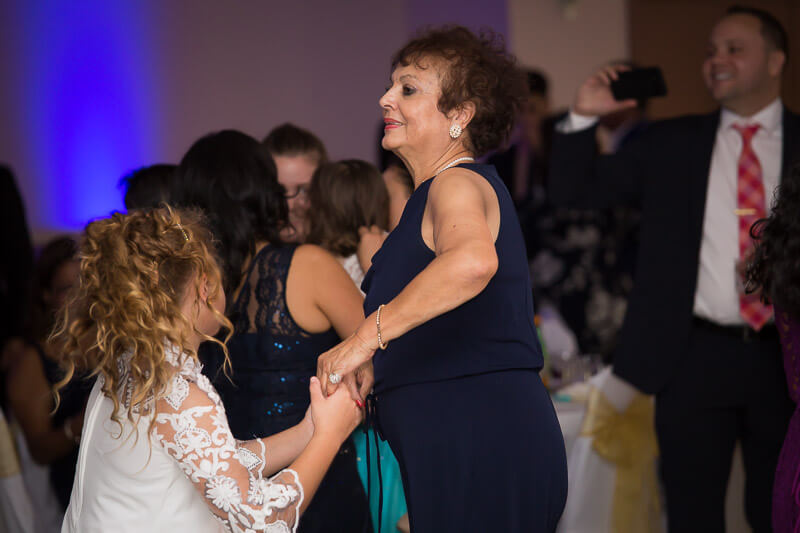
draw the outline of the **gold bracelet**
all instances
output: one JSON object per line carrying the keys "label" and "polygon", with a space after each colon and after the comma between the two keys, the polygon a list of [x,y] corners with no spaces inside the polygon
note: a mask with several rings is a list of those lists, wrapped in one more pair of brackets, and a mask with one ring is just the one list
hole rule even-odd
{"label": "gold bracelet", "polygon": [[376,316],[377,335],[377,339],[379,344],[380,349],[385,350],[388,346],[388,342],[384,344],[382,340],[381,329],[381,322],[380,320],[382,308],[386,306],[382,303],[378,308]]}

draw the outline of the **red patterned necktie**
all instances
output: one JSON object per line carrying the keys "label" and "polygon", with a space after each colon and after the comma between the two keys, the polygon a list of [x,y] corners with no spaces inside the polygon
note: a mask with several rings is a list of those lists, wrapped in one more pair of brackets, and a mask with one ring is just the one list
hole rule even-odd
{"label": "red patterned necktie", "polygon": [[[743,146],[738,163],[737,210],[739,221],[739,244],[740,260],[746,261],[753,249],[753,243],[750,233],[751,226],[758,220],[766,217],[766,198],[764,190],[761,165],[755,152],[752,147],[752,139],[759,128],[759,124],[747,125],[732,125],[741,134]],[[763,303],[758,294],[740,294],[740,313],[745,322],[756,331],[760,330],[772,316],[772,306]]]}

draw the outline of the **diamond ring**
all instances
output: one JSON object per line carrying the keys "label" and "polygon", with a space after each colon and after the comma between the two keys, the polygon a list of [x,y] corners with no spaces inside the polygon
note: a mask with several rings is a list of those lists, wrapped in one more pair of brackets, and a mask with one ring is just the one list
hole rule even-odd
{"label": "diamond ring", "polygon": [[335,385],[339,384],[342,380],[342,376],[336,373],[330,373],[328,377],[328,379],[330,383]]}

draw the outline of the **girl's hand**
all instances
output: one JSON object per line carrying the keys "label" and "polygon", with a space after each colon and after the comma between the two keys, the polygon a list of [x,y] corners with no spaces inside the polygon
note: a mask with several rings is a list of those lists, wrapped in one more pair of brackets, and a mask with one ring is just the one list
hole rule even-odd
{"label": "girl's hand", "polygon": [[303,419],[299,424],[303,431],[303,435],[304,435],[309,439],[313,434],[315,429],[313,419],[312,408],[310,404],[307,410]]}
{"label": "girl's hand", "polygon": [[314,427],[314,435],[329,438],[341,443],[352,433],[361,422],[363,417],[362,411],[350,397],[347,391],[343,389],[327,397],[323,393],[320,383],[316,377],[312,377],[310,385],[311,415]]}

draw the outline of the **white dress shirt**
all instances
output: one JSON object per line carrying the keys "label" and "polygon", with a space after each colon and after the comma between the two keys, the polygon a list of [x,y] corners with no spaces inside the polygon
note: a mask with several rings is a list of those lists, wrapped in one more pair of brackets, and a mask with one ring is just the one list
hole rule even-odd
{"label": "white dress shirt", "polygon": [[[693,310],[695,315],[722,325],[741,325],[745,323],[740,314],[739,295],[737,288],[736,264],[740,259],[738,238],[739,232],[737,209],[738,163],[743,145],[741,134],[734,128],[733,124],[748,125],[757,123],[761,126],[752,138],[752,147],[762,167],[762,176],[768,212],[773,202],[775,191],[779,183],[782,163],[783,134],[782,123],[783,104],[777,99],[751,117],[742,117],[727,109],[722,109],[711,160],[699,261],[698,276]],[[598,120],[594,117],[587,117],[570,112],[568,116],[556,126],[561,133],[569,133],[592,127]]]}
{"label": "white dress shirt", "polygon": [[712,155],[708,184],[694,306],[695,315],[722,325],[740,325],[745,323],[740,314],[739,295],[737,288],[736,263],[740,260],[738,216],[735,212],[737,206],[738,162],[743,146],[742,135],[732,126],[757,124],[761,126],[753,136],[752,147],[761,165],[767,212],[772,204],[774,193],[779,183],[782,160],[782,117],[783,107],[779,98],[748,119],[726,109],[722,110]]}

